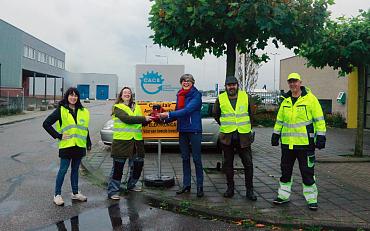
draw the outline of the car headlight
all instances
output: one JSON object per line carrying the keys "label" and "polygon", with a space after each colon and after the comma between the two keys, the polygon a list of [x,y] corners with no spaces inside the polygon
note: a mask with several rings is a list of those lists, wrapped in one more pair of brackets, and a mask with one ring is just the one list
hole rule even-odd
{"label": "car headlight", "polygon": [[113,120],[108,120],[110,121],[106,122],[103,128],[103,130],[112,130],[113,126]]}

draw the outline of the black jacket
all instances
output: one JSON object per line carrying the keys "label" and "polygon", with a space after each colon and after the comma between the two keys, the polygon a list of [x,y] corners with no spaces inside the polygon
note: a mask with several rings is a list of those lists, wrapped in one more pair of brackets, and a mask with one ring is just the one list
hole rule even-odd
{"label": "black jacket", "polygon": [[[58,108],[51,114],[47,117],[43,123],[43,127],[54,139],[58,139],[61,140],[63,135],[59,133],[54,129],[53,125],[57,122],[62,123],[61,119],[60,106],[58,106]],[[86,155],[86,149],[76,146],[72,147],[71,147],[60,149],[59,150],[59,157],[62,158],[68,159],[69,158],[81,158]],[[74,111],[71,109],[66,105],[65,106],[69,111],[72,115],[76,123],[77,123],[77,110]],[[91,149],[91,142],[90,137],[88,131],[87,140],[87,149]]]}

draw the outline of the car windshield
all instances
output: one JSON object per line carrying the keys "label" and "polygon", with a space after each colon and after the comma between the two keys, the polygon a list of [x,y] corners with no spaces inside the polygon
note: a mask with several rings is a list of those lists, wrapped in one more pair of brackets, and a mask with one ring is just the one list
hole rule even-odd
{"label": "car windshield", "polygon": [[202,103],[201,113],[201,117],[204,118],[206,118],[213,117],[212,112],[213,107],[213,103]]}

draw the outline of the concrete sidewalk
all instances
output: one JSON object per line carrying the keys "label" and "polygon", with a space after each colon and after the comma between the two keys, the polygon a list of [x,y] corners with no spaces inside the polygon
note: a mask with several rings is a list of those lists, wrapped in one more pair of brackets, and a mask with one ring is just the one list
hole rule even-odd
{"label": "concrete sidewalk", "polygon": [[[204,185],[205,197],[200,199],[196,197],[195,177],[192,180],[192,193],[187,195],[176,195],[177,186],[167,189],[144,188],[144,194],[148,197],[160,202],[176,205],[186,202],[190,208],[200,213],[235,219],[242,219],[249,218],[264,223],[287,225],[295,225],[303,227],[310,226],[315,226],[346,230],[359,228],[370,229],[370,136],[369,132],[365,132],[365,151],[366,157],[359,159],[339,156],[351,154],[354,144],[353,130],[343,129],[328,129],[327,149],[317,152],[316,176],[319,192],[319,210],[315,212],[308,209],[302,193],[301,179],[297,162],[294,171],[294,181],[291,199],[290,203],[280,206],[276,206],[271,203],[276,196],[280,174],[280,148],[270,146],[271,128],[256,128],[256,140],[252,147],[254,162],[254,186],[258,199],[255,203],[245,199],[244,175],[242,171],[235,170],[236,195],[231,199],[227,199],[222,196],[226,188],[226,182],[224,174],[214,169],[221,160],[222,156],[208,151],[202,154],[204,169]],[[88,171],[105,182],[112,168],[112,161],[109,150],[104,144],[100,143],[93,147],[93,151],[84,159],[83,164]],[[162,156],[162,174],[175,177],[176,185],[180,185],[182,178],[182,165],[180,156],[177,149],[172,149],[172,153],[165,150]],[[144,174],[156,174],[158,169],[156,153],[146,153]],[[237,155],[235,165],[236,169],[243,167]],[[196,176],[193,168],[192,175]]]}

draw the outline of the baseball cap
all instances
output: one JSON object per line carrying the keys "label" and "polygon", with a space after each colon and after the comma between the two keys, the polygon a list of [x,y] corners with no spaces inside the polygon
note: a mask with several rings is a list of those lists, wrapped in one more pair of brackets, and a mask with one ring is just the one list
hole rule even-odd
{"label": "baseball cap", "polygon": [[294,79],[301,80],[301,76],[297,73],[292,72],[294,73],[290,73],[288,76],[287,80]]}

